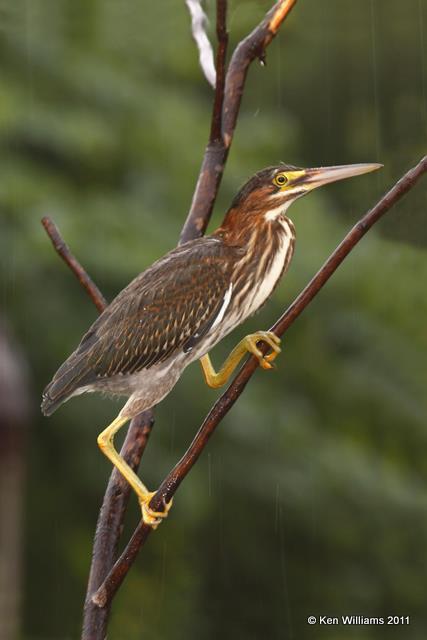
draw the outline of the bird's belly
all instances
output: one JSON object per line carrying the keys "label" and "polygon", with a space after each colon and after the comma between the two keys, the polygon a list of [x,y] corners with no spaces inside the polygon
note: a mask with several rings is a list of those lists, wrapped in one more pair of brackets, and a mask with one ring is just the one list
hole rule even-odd
{"label": "bird's belly", "polygon": [[179,354],[178,356],[138,372],[122,376],[115,376],[104,380],[92,388],[85,390],[106,392],[108,395],[127,396],[128,400],[119,414],[123,417],[133,417],[143,411],[159,403],[171,390],[178,380],[187,363],[185,354]]}

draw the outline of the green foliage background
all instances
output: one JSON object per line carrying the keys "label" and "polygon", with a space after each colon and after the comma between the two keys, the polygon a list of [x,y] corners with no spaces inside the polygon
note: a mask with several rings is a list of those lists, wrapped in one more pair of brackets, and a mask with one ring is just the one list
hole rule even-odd
{"label": "green foliage background", "polygon": [[[426,638],[427,629],[426,596],[427,548],[427,362],[427,262],[426,185],[425,180],[370,233],[287,335],[276,373],[258,372],[178,494],[169,519],[152,538],[114,603],[110,639],[340,639]],[[78,638],[94,528],[110,466],[97,450],[96,435],[114,416],[120,406],[93,396],[73,400],[50,419],[40,417],[38,407],[42,389],[97,313],[53,250],[38,221],[45,214],[52,215],[70,246],[109,299],[140,271],[175,244],[189,206],[209,128],[212,93],[200,73],[184,2],[133,0],[7,0],[2,3],[0,102],[1,306],[26,354],[32,371],[33,418],[26,489],[23,639]],[[233,147],[211,228],[218,224],[233,194],[245,178],[262,167],[282,160],[301,166],[370,161],[384,162],[383,171],[323,189],[293,206],[291,214],[298,231],[297,253],[287,278],[261,313],[214,349],[217,363],[248,330],[267,328],[301,289],[354,221],[408,168],[427,151],[427,0],[301,0],[268,52],[266,69],[256,64],[251,69]],[[180,456],[218,393],[206,388],[195,363],[156,412],[156,426],[141,469],[142,477],[153,489]],[[411,616],[410,627],[309,627],[306,616],[317,615]],[[230,1],[229,28],[233,45],[260,20],[270,1]],[[125,537],[138,520],[136,500],[132,500]],[[207,6],[213,19],[214,2]]]}

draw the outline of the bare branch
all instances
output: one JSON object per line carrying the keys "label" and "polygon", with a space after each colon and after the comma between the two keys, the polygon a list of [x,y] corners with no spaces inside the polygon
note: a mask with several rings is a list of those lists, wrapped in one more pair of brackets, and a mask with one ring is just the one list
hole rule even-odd
{"label": "bare branch", "polygon": [[271,13],[272,13],[268,28],[272,35],[276,35],[282,23],[296,2],[296,0],[278,0],[277,6],[272,9]]}
{"label": "bare branch", "polygon": [[[181,244],[195,237],[200,237],[205,231],[209,222],[224,170],[237,121],[249,66],[257,57],[264,60],[266,48],[277,33],[280,26],[295,5],[298,0],[279,0],[267,14],[264,19],[236,48],[232,56],[226,76],[225,83],[225,92],[222,109],[221,126],[221,137],[217,133],[214,140],[210,139],[205,152],[188,216],[180,237]],[[217,116],[214,108],[213,120]],[[212,123],[211,131],[215,127]]]}
{"label": "bare branch", "polygon": [[98,311],[102,312],[108,304],[103,295],[96,285],[71,252],[69,248],[62,238],[57,226],[49,216],[44,216],[41,221],[57,252],[73,272],[92,300]]}
{"label": "bare branch", "polygon": [[217,15],[216,26],[218,45],[216,59],[216,72],[217,78],[215,90],[215,96],[213,106],[213,110],[211,122],[211,129],[209,143],[211,144],[222,141],[222,111],[224,99],[225,79],[225,73],[226,57],[228,42],[228,36],[226,23],[227,7],[227,0],[217,0]]}
{"label": "bare branch", "polygon": [[199,62],[206,79],[214,89],[216,85],[216,73],[215,69],[213,49],[206,32],[206,27],[208,20],[206,15],[203,10],[201,0],[185,0],[190,13],[192,24],[192,36],[195,41],[199,51]]}
{"label": "bare branch", "polygon": [[236,48],[231,59],[227,74],[225,91],[226,95],[223,113],[223,135],[225,145],[228,151],[231,144],[239,112],[248,70],[251,63],[258,57],[264,64],[266,49],[278,32],[280,27],[295,5],[298,0],[279,0],[266,15],[264,19]]}
{"label": "bare branch", "polygon": [[[283,335],[323,287],[338,267],[371,227],[409,191],[413,188],[420,177],[427,172],[427,155],[418,164],[401,178],[390,191],[386,193],[374,207],[368,211],[350,231],[313,278],[273,326],[271,330],[279,336]],[[170,500],[201,454],[213,432],[240,396],[258,366],[258,360],[252,356],[246,362],[227,389],[216,402],[202,424],[186,453],[167,476],[150,502],[150,507],[154,510],[164,509],[164,504]],[[151,528],[141,521],[129,543],[98,591],[92,599],[100,607],[108,606],[133,563],[139,551],[151,532]]]}

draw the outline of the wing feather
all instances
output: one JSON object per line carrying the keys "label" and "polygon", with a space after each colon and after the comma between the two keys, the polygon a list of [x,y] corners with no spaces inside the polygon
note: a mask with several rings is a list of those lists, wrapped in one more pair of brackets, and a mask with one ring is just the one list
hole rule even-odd
{"label": "wing feather", "polygon": [[75,354],[85,352],[88,365],[95,378],[109,377],[135,373],[164,361],[183,348],[190,350],[208,331],[221,309],[228,287],[228,281],[222,246],[217,240],[211,242],[207,250],[205,238],[202,247],[199,239],[173,251],[140,275],[117,296],[84,337]]}
{"label": "wing feather", "polygon": [[224,309],[230,278],[230,273],[233,257],[230,253],[239,249],[228,247],[215,237],[205,237],[188,243],[172,251],[155,263],[131,282],[112,302],[94,323],[82,339],[78,347],[61,366],[43,393],[42,411],[48,415],[78,390],[97,385],[107,378],[135,373],[164,361],[183,351],[188,353],[206,334]]}

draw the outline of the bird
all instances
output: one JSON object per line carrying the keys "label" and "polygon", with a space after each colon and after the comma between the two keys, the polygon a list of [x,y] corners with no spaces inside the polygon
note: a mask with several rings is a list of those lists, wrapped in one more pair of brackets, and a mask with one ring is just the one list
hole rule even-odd
{"label": "bird", "polygon": [[[209,235],[191,240],[168,252],[131,281],[102,312],[84,335],[76,348],[57,371],[43,393],[42,412],[48,417],[63,403],[72,397],[87,392],[100,392],[113,396],[124,396],[127,400],[115,420],[98,435],[98,446],[126,479],[138,497],[144,522],[155,529],[169,511],[172,501],[164,505],[164,511],[153,511],[148,504],[155,492],[150,492],[114,447],[114,436],[120,428],[139,413],[158,404],[172,389],[187,366],[199,359],[206,383],[214,389],[225,384],[240,361],[248,353],[254,355],[263,369],[270,369],[281,349],[279,336],[267,331],[258,331],[243,338],[232,351],[218,372],[213,366],[209,353],[218,342],[262,307],[288,269],[294,253],[296,235],[294,224],[287,215],[290,205],[316,188],[333,182],[379,169],[382,164],[368,163],[304,169],[282,163],[261,170],[251,177],[234,197],[221,225]],[[260,342],[269,346],[266,354],[260,350]]]}

